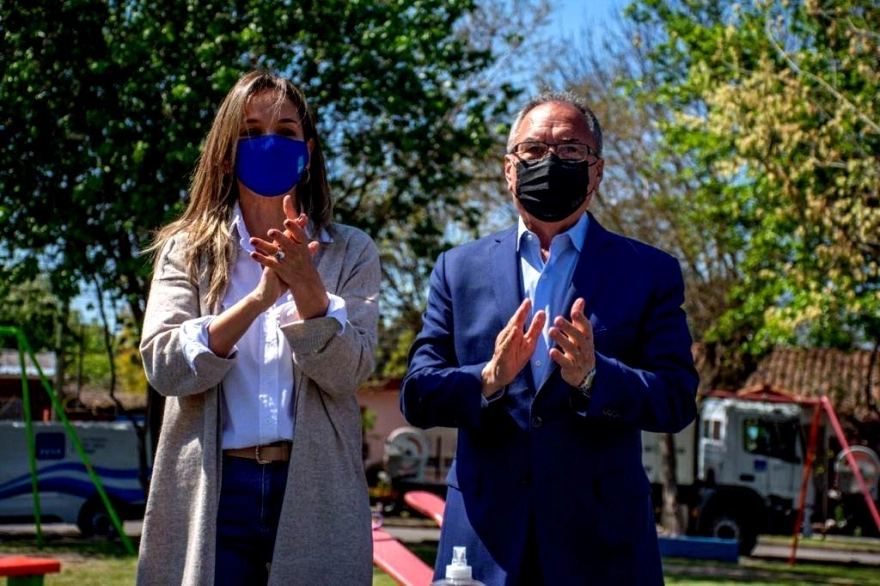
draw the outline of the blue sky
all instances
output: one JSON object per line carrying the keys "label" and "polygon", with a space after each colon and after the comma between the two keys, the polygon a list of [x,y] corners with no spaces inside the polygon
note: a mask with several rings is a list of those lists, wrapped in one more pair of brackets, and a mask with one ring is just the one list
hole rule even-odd
{"label": "blue sky", "polygon": [[[613,10],[620,11],[628,4],[628,0],[563,0],[551,3],[553,7],[550,19],[550,33],[558,32],[565,36],[581,32],[588,23],[593,24],[604,19]],[[602,30],[598,28],[593,30]]]}

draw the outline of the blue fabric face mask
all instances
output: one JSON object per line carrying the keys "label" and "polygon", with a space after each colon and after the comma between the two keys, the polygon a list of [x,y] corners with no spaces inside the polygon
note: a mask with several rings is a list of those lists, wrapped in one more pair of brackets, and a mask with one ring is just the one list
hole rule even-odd
{"label": "blue fabric face mask", "polygon": [[249,189],[255,193],[267,197],[274,197],[288,193],[298,182],[309,158],[307,142],[272,134],[248,138],[241,138],[238,142],[235,166],[235,175]]}

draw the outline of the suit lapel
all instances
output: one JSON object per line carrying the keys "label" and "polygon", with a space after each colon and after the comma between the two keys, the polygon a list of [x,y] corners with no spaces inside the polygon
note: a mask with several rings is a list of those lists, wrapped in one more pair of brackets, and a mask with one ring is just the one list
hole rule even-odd
{"label": "suit lapel", "polygon": [[[498,320],[498,332],[505,326],[523,301],[524,296],[521,279],[519,259],[517,255],[517,226],[499,233],[496,237],[491,252],[491,274],[497,306],[494,312]],[[509,391],[512,397],[520,397],[526,392],[530,397],[534,392],[535,386],[530,368],[528,364],[509,386]]]}
{"label": "suit lapel", "polygon": [[609,234],[590,213],[589,216],[589,226],[584,244],[578,259],[564,305],[564,316],[569,320],[572,305],[579,296],[585,300],[585,314],[589,319],[601,288],[607,283],[607,278],[611,268],[614,264],[614,259],[611,254]]}
{"label": "suit lapel", "polygon": [[491,253],[490,267],[497,306],[495,312],[500,320],[501,328],[508,322],[522,301],[523,297],[518,258],[516,252],[516,227],[497,234]]}

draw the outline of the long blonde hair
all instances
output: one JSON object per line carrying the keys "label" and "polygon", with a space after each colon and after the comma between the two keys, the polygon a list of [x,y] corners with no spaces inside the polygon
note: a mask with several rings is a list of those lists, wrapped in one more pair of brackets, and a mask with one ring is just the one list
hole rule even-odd
{"label": "long blonde hair", "polygon": [[215,306],[226,288],[231,270],[230,264],[234,244],[228,229],[238,193],[233,170],[240,127],[245,118],[245,109],[251,96],[266,91],[276,91],[280,103],[287,98],[298,111],[306,141],[313,140],[309,169],[305,178],[296,187],[297,199],[301,210],[307,214],[314,228],[321,229],[330,223],[332,212],[332,202],[326,177],[325,163],[313,115],[302,92],[289,81],[269,72],[252,71],[239,79],[226,96],[220,106],[207,136],[189,188],[189,204],[180,217],[158,231],[152,243],[143,252],[156,256],[170,239],[180,234],[185,234],[185,258],[192,283],[198,283],[200,276],[199,271],[210,271],[210,284],[207,296],[208,306]]}

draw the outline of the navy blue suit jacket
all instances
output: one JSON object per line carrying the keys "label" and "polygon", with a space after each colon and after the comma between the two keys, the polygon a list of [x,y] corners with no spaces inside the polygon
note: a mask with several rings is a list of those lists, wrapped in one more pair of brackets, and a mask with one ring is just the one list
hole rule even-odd
{"label": "navy blue suit jacket", "polygon": [[608,232],[591,216],[586,240],[576,266],[563,315],[570,320],[570,306],[578,296],[584,298],[595,339],[597,371],[589,403],[560,377],[558,365],[540,390],[535,387],[528,365],[505,390],[501,398],[488,404],[481,399],[481,371],[492,356],[496,337],[523,300],[515,227],[447,251],[439,256],[430,280],[430,292],[422,329],[410,351],[408,371],[401,388],[401,408],[408,422],[419,427],[445,426],[459,428],[456,458],[448,477],[447,503],[435,573],[441,578],[456,546],[465,546],[475,578],[489,585],[517,584],[531,524],[546,585],[650,585],[663,583],[649,484],[641,460],[641,430],[676,433],[695,419],[698,378],[693,365],[691,338],[683,311],[684,287],[680,266],[675,258],[648,245]]}

